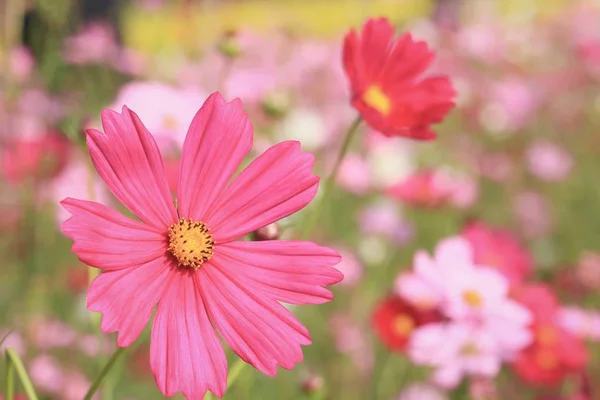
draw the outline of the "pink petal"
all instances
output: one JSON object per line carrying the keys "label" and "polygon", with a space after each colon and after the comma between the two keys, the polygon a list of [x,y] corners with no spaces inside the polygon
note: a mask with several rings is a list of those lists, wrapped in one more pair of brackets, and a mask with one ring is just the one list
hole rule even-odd
{"label": "pink petal", "polygon": [[243,111],[241,101],[236,99],[226,104],[220,93],[216,92],[209,97],[193,119],[183,146],[180,176],[178,190],[178,206],[181,216],[202,220],[207,210],[223,190],[252,147],[253,131],[249,119]]}
{"label": "pink petal", "polygon": [[178,220],[169,188],[161,155],[154,139],[139,119],[137,115],[124,106],[121,115],[109,109],[102,112],[102,122],[105,133],[91,129],[87,131],[87,142],[91,157],[97,171],[113,193],[131,212],[147,224],[157,227],[165,228]]}
{"label": "pink petal", "polygon": [[199,271],[198,282],[201,288],[202,296],[206,301],[210,319],[223,338],[236,354],[262,372],[273,377],[277,373],[277,364],[286,369],[292,369],[295,364],[303,360],[301,345],[307,345],[311,343],[308,331],[287,309],[274,300],[255,291],[253,287],[246,287],[243,281],[237,279],[222,266],[227,261],[215,254]]}
{"label": "pink petal", "polygon": [[343,275],[331,266],[340,262],[341,258],[337,252],[326,247],[322,247],[310,242],[288,241],[263,241],[259,242],[237,241],[218,246],[222,268],[241,281],[245,287],[250,287],[276,300],[294,304],[319,304],[327,302],[333,299],[333,293],[322,287],[337,283],[343,279]]}
{"label": "pink petal", "polygon": [[313,175],[314,155],[301,151],[299,141],[284,141],[270,148],[257,158],[244,170],[215,202],[208,213],[205,221],[212,231],[216,243],[224,243],[235,239],[287,216],[305,207],[314,197],[318,188],[319,177]]}
{"label": "pink petal", "polygon": [[155,260],[139,266],[113,271],[105,271],[92,281],[87,296],[87,306],[89,310],[103,313],[101,328],[104,333],[118,332],[117,344],[121,347],[126,347],[133,343],[149,320],[153,310],[172,278],[174,265],[166,255]]}
{"label": "pink petal", "polygon": [[65,234],[74,241],[72,252],[76,254],[81,261],[91,266],[108,270],[115,270],[145,263],[157,259],[166,252],[166,236],[145,224],[130,219],[104,205],[88,201],[67,198],[60,203],[72,216],[62,224],[61,229]]}
{"label": "pink petal", "polygon": [[208,389],[221,398],[225,392],[227,381],[227,361],[221,343],[209,320],[203,299],[199,290],[198,275],[188,271],[178,271],[169,285],[168,289],[160,300],[152,330],[150,361],[157,385],[165,396],[171,396],[181,391],[187,399],[203,399]]}

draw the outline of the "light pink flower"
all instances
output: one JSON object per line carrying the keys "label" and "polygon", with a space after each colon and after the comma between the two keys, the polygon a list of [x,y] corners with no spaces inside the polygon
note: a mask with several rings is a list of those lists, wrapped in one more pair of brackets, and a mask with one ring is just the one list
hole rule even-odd
{"label": "light pink flower", "polygon": [[565,150],[559,146],[545,140],[538,140],[531,145],[527,151],[527,163],[529,170],[533,175],[542,180],[555,182],[563,180],[568,176],[573,166],[573,161],[571,155]]}
{"label": "light pink flower", "polygon": [[270,377],[276,374],[278,365],[290,369],[304,358],[301,346],[312,343],[308,331],[279,301],[295,304],[317,304],[329,301],[334,297],[325,287],[342,280],[343,274],[331,267],[341,261],[337,252],[310,242],[294,241],[236,241],[241,237],[304,208],[313,198],[317,190],[319,178],[312,173],[315,156],[302,152],[298,142],[288,141],[273,146],[255,160],[228,185],[230,180],[252,147],[253,130],[238,98],[227,104],[219,93],[209,97],[193,119],[183,147],[176,209],[167,182],[162,158],[154,139],[136,114],[124,106],[121,114],[106,109],[102,114],[104,132],[87,130],[87,143],[96,169],[113,193],[140,221],[132,220],[101,204],[68,198],[61,203],[73,216],[62,225],[63,232],[74,240],[73,250],[82,262],[104,270],[92,283],[88,292],[88,310],[104,313],[101,326],[102,332],[118,332],[117,344],[122,347],[130,345],[140,334],[158,304],[152,328],[150,362],[158,387],[167,397],[181,391],[188,398],[202,398],[208,389],[220,397],[226,389],[227,361],[216,330],[237,355]]}
{"label": "light pink flower", "polygon": [[[51,181],[47,183],[42,191],[44,197],[56,204],[63,199],[67,197],[71,197],[78,198],[106,203],[110,201],[110,195],[107,191],[105,186],[90,169],[84,160],[79,157],[72,157],[61,173]],[[56,219],[58,224],[61,224],[70,217],[70,213],[62,207],[56,207]]]}
{"label": "light pink flower", "polygon": [[[84,398],[91,384],[91,383],[80,371],[65,371],[63,378],[63,386],[61,392],[61,400],[79,400]],[[94,400],[100,399],[100,394],[96,393],[92,398]]]}
{"label": "light pink flower", "polygon": [[354,286],[362,280],[364,267],[360,261],[350,250],[343,248],[337,248],[338,251],[342,258],[339,264],[336,265],[336,269],[338,269],[344,276],[343,280],[338,285],[345,286]]}
{"label": "light pink flower", "polygon": [[501,366],[500,350],[494,337],[489,331],[464,323],[434,323],[425,325],[416,330],[411,337],[408,350],[409,356],[414,363],[433,367],[434,371],[432,379],[437,385],[446,388],[455,388],[465,376],[474,377],[493,377],[497,375]]}
{"label": "light pink flower", "polygon": [[61,367],[56,359],[46,354],[42,354],[37,356],[30,362],[28,371],[33,382],[37,388],[47,393],[53,394],[57,394],[60,392],[63,385],[63,373]]}
{"label": "light pink flower", "polygon": [[413,227],[404,219],[397,206],[391,202],[383,201],[376,201],[362,210],[359,216],[359,224],[363,234],[381,236],[394,240],[398,244],[403,244],[409,241],[413,237],[414,233]]}
{"label": "light pink flower", "polygon": [[81,30],[71,37],[67,38],[65,42],[64,57],[67,62],[74,64],[99,63],[110,63],[117,57],[119,50],[116,40],[114,31],[109,25],[98,22],[93,22],[83,26]]}
{"label": "light pink flower", "polygon": [[484,126],[492,132],[509,133],[519,130],[528,123],[534,114],[539,102],[537,93],[529,81],[523,78],[515,77],[511,77],[493,85],[490,90],[488,102],[484,108],[481,117]]}
{"label": "light pink flower", "polygon": [[145,122],[148,129],[155,136],[160,149],[164,151],[182,145],[191,121],[199,107],[206,98],[205,94],[194,90],[181,89],[158,82],[133,82],[122,87],[116,100],[109,108],[118,111],[125,105],[134,108]]}
{"label": "light pink flower", "polygon": [[47,350],[55,348],[60,348],[69,347],[76,341],[76,332],[68,325],[58,320],[51,320],[49,321],[41,320],[35,322],[32,326],[32,340],[37,347],[43,350]]}
{"label": "light pink flower", "polygon": [[344,159],[341,165],[338,173],[336,177],[336,180],[339,185],[349,192],[359,195],[367,193],[370,187],[370,173],[368,164],[363,158],[355,154],[349,154]]}
{"label": "light pink flower", "polygon": [[5,330],[0,330],[0,340],[4,339],[3,343],[0,346],[0,352],[4,352],[6,349],[10,348],[16,352],[19,356],[23,356],[25,353],[25,344],[21,335],[17,332]]}
{"label": "light pink flower", "polygon": [[365,334],[361,329],[360,325],[356,324],[348,315],[338,313],[334,315],[329,322],[329,327],[334,337],[336,348],[338,352],[348,354],[354,365],[361,373],[367,374],[372,370],[375,361],[373,352]]}
{"label": "light pink flower", "polygon": [[416,253],[413,263],[413,273],[402,274],[396,282],[395,289],[398,294],[417,306],[428,308],[440,308],[445,315],[456,321],[469,321],[492,332],[497,347],[502,350],[502,358],[510,359],[533,339],[527,328],[532,319],[531,312],[508,297],[508,280],[497,271],[483,266],[476,265],[473,260],[473,251],[468,241],[460,237],[453,237],[441,241],[436,247],[434,258],[422,251]]}
{"label": "light pink flower", "polygon": [[448,400],[448,396],[441,390],[433,385],[422,382],[412,384],[404,388],[396,400]]}
{"label": "light pink flower", "polygon": [[597,342],[600,341],[600,312],[596,311],[585,310],[574,306],[560,308],[557,314],[557,318],[559,325],[569,332],[579,337]]}
{"label": "light pink flower", "polygon": [[10,51],[9,58],[9,65],[10,73],[12,77],[19,82],[24,82],[29,78],[34,67],[35,63],[33,56],[27,47],[20,46],[14,48]]}
{"label": "light pink flower", "polygon": [[548,234],[553,229],[553,223],[550,211],[547,203],[543,197],[538,193],[533,191],[526,191],[516,195],[513,199],[514,212],[520,224],[522,231],[527,237],[532,238],[543,236]]}

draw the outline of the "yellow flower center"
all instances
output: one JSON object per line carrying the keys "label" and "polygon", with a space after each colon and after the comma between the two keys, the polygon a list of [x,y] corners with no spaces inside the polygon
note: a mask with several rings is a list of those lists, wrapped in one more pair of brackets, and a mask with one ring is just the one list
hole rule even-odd
{"label": "yellow flower center", "polygon": [[472,307],[480,307],[483,303],[483,299],[479,293],[474,290],[470,289],[463,292],[463,299],[467,305],[468,305]]}
{"label": "yellow flower center", "polygon": [[389,97],[381,90],[379,86],[375,85],[370,85],[364,93],[362,97],[363,101],[369,106],[376,110],[385,116],[389,114],[391,110],[391,102]]}
{"label": "yellow flower center", "polygon": [[479,348],[473,343],[467,343],[461,348],[460,353],[465,356],[475,356],[479,354],[480,352]]}
{"label": "yellow flower center", "polygon": [[210,229],[202,222],[181,218],[179,222],[174,224],[169,227],[169,244],[168,249],[178,261],[180,266],[197,269],[206,261],[212,257],[215,243],[211,234],[208,233]]}
{"label": "yellow flower center", "polygon": [[413,331],[415,327],[415,323],[413,319],[409,316],[405,314],[399,314],[393,319],[392,324],[392,328],[395,333],[400,336],[405,337],[409,336],[412,331]]}
{"label": "yellow flower center", "polygon": [[172,130],[176,129],[179,125],[177,118],[170,114],[166,114],[163,118],[163,126],[167,129]]}
{"label": "yellow flower center", "polygon": [[553,327],[547,326],[541,326],[536,333],[536,338],[540,345],[551,345],[556,344],[558,340],[558,336],[556,331]]}
{"label": "yellow flower center", "polygon": [[535,355],[535,360],[539,367],[546,370],[550,370],[555,368],[559,365],[559,360],[552,350],[544,349],[539,349]]}

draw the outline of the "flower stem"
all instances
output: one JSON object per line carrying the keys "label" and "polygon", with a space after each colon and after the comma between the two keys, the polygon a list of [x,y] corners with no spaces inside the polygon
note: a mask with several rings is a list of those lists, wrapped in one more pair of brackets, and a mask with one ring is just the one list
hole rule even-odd
{"label": "flower stem", "polygon": [[334,164],[331,172],[325,183],[322,196],[318,204],[316,209],[308,220],[302,233],[301,238],[302,240],[306,240],[308,236],[314,228],[321,215],[337,176],[341,164],[349,149],[352,139],[357,131],[362,121],[359,115],[351,124],[346,133],[340,150]]}
{"label": "flower stem", "polygon": [[[238,359],[231,369],[229,371],[227,382],[227,388],[228,388],[236,381],[240,374],[246,364],[243,360],[239,359]],[[205,396],[204,400],[210,400],[215,398],[215,397],[211,392],[207,392]]]}
{"label": "flower stem", "polygon": [[[13,366],[8,368],[13,368],[20,380],[22,386],[29,400],[38,400],[36,393],[30,379],[22,362],[17,354],[11,349],[7,349],[6,352],[7,363]],[[10,397],[8,395],[8,385],[7,387],[7,398],[10,399],[12,398],[12,393]],[[7,371],[7,377],[9,374]]]}
{"label": "flower stem", "polygon": [[12,363],[7,356],[6,359],[6,390],[5,392],[6,400],[13,400],[14,396],[14,368]]}
{"label": "flower stem", "polygon": [[84,400],[91,400],[93,396],[99,387],[102,381],[106,376],[115,364],[126,348],[118,347],[111,357],[95,380],[90,387],[90,388],[86,394]]}

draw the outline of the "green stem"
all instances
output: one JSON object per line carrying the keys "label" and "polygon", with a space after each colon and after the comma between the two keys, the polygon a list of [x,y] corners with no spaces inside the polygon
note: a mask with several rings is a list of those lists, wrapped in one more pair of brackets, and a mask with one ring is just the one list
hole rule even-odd
{"label": "green stem", "polygon": [[7,355],[6,360],[6,393],[5,391],[6,396],[6,400],[13,400],[14,396],[14,368],[13,366]]}
{"label": "green stem", "polygon": [[93,396],[99,387],[102,381],[106,376],[115,364],[126,348],[118,347],[95,380],[86,394],[84,400],[91,400]]}
{"label": "green stem", "polygon": [[[238,359],[231,369],[229,371],[227,382],[227,388],[229,388],[237,379],[244,368],[246,364],[243,360],[239,359]],[[213,394],[211,392],[207,392],[205,396],[204,400],[210,400],[215,398]]]}
{"label": "green stem", "polygon": [[350,147],[351,142],[362,121],[360,116],[355,119],[346,132],[341,148],[336,159],[331,172],[325,183],[322,196],[318,204],[316,209],[308,220],[301,236],[301,240],[306,240],[308,236],[314,228],[322,213],[324,207],[335,182],[340,166]]}
{"label": "green stem", "polygon": [[22,386],[29,400],[38,400],[36,393],[29,377],[22,362],[17,354],[11,349],[7,349],[6,352],[7,362],[13,366],[14,370],[19,378]]}

